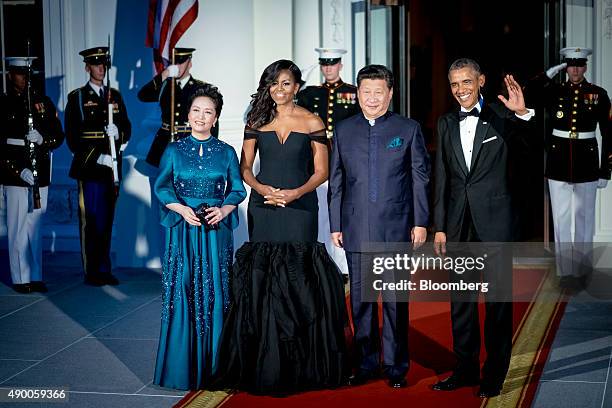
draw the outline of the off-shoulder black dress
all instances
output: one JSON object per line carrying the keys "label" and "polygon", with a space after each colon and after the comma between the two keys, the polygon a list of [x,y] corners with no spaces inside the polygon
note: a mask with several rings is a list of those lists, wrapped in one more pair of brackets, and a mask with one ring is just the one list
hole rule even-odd
{"label": "off-shoulder black dress", "polygon": [[[348,365],[344,333],[347,317],[342,279],[339,271],[327,253],[324,244],[317,242],[318,204],[316,192],[308,193],[283,208],[264,204],[265,199],[252,189],[248,207],[249,241],[237,251],[231,283],[233,304],[224,325],[218,357],[217,386],[231,387],[264,394],[286,393],[341,385],[346,377]],[[256,178],[261,183],[283,189],[293,189],[306,183],[314,172],[312,142],[327,144],[324,130],[310,134],[292,131],[282,144],[275,131],[260,131],[246,128],[245,139],[256,139],[260,158],[260,170]]]}

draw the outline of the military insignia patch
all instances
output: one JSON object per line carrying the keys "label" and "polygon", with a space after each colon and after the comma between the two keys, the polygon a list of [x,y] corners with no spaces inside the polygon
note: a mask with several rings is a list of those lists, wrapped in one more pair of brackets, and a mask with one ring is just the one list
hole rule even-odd
{"label": "military insignia patch", "polygon": [[98,106],[98,103],[92,100],[87,101],[84,105],[84,107],[97,106]]}
{"label": "military insignia patch", "polygon": [[563,111],[557,111],[556,116],[556,117],[560,119],[563,118],[564,114]]}

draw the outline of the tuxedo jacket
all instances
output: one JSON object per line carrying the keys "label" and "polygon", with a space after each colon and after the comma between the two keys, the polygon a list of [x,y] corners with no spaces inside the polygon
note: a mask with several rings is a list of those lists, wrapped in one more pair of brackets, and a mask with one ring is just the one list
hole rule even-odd
{"label": "tuxedo jacket", "polygon": [[434,205],[434,232],[445,232],[449,241],[458,241],[468,207],[477,236],[484,242],[512,242],[516,236],[517,221],[513,207],[510,184],[512,160],[520,160],[519,152],[529,147],[533,140],[533,117],[528,121],[519,118],[501,104],[490,104],[484,103],[476,128],[470,168],[467,167],[461,143],[458,110],[445,114],[438,120],[437,133],[437,150],[435,164]]}
{"label": "tuxedo jacket", "polygon": [[330,167],[329,187],[330,191],[329,216],[331,232],[343,232],[344,250],[352,252],[362,252],[366,242],[410,242],[412,226],[427,226],[429,218],[428,196],[427,192],[430,174],[429,159],[421,129],[417,122],[388,111],[371,126],[361,113],[341,121],[336,127]]}

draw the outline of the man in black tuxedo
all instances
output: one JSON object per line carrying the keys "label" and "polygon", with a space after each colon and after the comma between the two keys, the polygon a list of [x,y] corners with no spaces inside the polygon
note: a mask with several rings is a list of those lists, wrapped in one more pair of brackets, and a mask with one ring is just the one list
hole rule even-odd
{"label": "man in black tuxedo", "polygon": [[[480,92],[486,81],[478,63],[463,57],[452,64],[448,73],[451,91],[461,108],[446,114],[439,119],[435,173],[434,214],[434,246],[438,254],[446,254],[446,242],[511,242],[515,235],[515,223],[509,186],[509,159],[517,144],[525,146],[534,111],[526,108],[521,88],[510,74],[504,79],[509,97],[499,96],[500,103],[486,103]],[[433,385],[434,390],[451,391],[460,387],[477,385],[479,381],[479,366],[480,336],[477,295],[467,301],[454,291],[451,295],[451,313],[454,351],[457,358],[457,364],[451,376]],[[512,303],[491,298],[487,295],[484,335],[487,352],[479,393],[480,397],[492,397],[500,393],[509,365],[512,342]],[[511,289],[511,257],[503,256],[494,262],[489,258],[487,265],[505,273],[500,274],[485,268],[485,280],[495,280],[490,284]],[[451,281],[466,277],[451,272]],[[479,274],[470,278],[481,280]]]}

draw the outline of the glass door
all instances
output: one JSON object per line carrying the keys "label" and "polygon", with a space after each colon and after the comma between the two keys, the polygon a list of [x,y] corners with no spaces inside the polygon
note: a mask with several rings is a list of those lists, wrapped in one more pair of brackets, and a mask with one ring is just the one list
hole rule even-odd
{"label": "glass door", "polygon": [[364,66],[370,64],[379,64],[388,67],[394,74],[395,81],[394,88],[394,96],[391,107],[392,110],[403,115],[409,116],[409,77],[406,47],[407,42],[406,17],[406,8],[402,1],[369,0],[371,1],[353,1],[352,5],[353,25],[353,68],[355,73]]}

